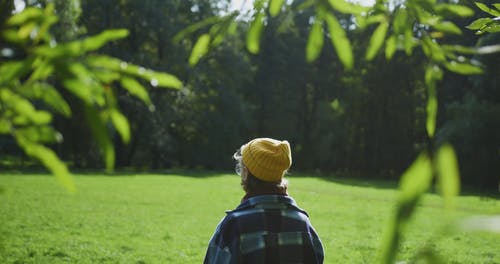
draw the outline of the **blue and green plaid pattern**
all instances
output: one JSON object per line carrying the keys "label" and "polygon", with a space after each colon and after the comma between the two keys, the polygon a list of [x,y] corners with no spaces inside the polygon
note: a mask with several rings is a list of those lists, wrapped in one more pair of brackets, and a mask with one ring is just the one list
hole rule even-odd
{"label": "blue and green plaid pattern", "polygon": [[323,263],[324,256],[322,244],[305,211],[297,207],[295,202],[290,196],[268,195],[262,195],[249,198],[243,202],[234,210],[226,212],[226,216],[218,226],[209,244],[204,263],[319,263]]}

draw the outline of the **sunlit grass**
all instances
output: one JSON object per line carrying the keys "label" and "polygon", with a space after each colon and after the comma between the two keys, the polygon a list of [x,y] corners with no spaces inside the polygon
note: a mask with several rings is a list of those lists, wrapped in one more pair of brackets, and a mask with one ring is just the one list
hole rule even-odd
{"label": "sunlit grass", "polygon": [[[238,176],[218,174],[213,175],[201,174],[187,177],[180,175],[148,175],[112,176],[88,175],[76,177],[77,193],[71,195],[57,184],[54,177],[45,175],[0,175],[0,184],[6,191],[0,195],[0,263],[58,263],[62,262],[95,263],[200,263],[203,259],[207,243],[216,225],[224,215],[225,210],[234,208],[240,201],[242,195]],[[290,176],[290,193],[304,209],[309,212],[312,222],[322,238],[326,252],[326,263],[374,263],[383,231],[391,214],[396,191],[381,183],[349,182],[345,183],[317,178]],[[398,256],[398,260],[409,260],[417,249],[427,246],[437,250],[451,263],[500,263],[500,235],[481,233],[469,233],[448,230],[450,220],[471,215],[500,214],[500,203],[498,199],[464,196],[459,198],[457,212],[450,214],[443,212],[441,199],[435,195],[426,195],[413,220],[410,224]]]}

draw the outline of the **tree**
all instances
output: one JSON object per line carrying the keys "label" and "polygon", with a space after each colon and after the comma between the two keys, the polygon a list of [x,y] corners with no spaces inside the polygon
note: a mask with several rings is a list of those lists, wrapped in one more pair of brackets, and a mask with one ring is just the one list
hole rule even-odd
{"label": "tree", "polygon": [[[50,28],[58,20],[54,13],[54,4],[49,4],[44,9],[31,7],[8,18],[2,26],[2,35],[5,41],[3,54],[7,55],[0,68],[0,133],[12,136],[25,153],[39,160],[70,189],[74,188],[67,167],[47,144],[52,144],[62,140],[62,135],[55,130],[52,124],[54,113],[70,118],[72,110],[65,96],[71,97],[83,107],[87,123],[94,135],[103,154],[107,170],[112,170],[115,159],[114,147],[109,137],[107,125],[111,125],[120,135],[123,141],[127,142],[130,138],[130,131],[128,122],[119,109],[116,102],[115,89],[117,83],[133,95],[146,103],[150,103],[149,95],[136,78],[145,79],[156,86],[179,88],[183,85],[177,78],[169,74],[156,72],[103,55],[91,54],[107,43],[127,36],[127,30],[109,30],[81,40],[58,43],[50,33]],[[65,95],[55,88],[56,83],[65,90]]]}

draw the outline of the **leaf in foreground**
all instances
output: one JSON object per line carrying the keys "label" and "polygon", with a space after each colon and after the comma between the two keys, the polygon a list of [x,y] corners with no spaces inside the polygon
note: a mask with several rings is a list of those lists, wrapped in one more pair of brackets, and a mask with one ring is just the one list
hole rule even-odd
{"label": "leaf in foreground", "polygon": [[439,190],[444,199],[445,204],[445,208],[450,209],[454,208],[454,198],[459,194],[460,188],[460,178],[459,173],[458,164],[455,152],[452,146],[447,143],[439,148],[437,155],[437,159],[438,185]]}
{"label": "leaf in foreground", "polygon": [[325,20],[329,28],[330,38],[340,60],[347,69],[352,69],[354,62],[353,55],[350,42],[346,35],[345,31],[338,21],[335,16],[330,13],[328,13],[325,18]]}
{"label": "leaf in foreground", "polygon": [[247,34],[246,43],[247,48],[251,54],[256,54],[259,52],[260,48],[260,40],[264,25],[263,24],[264,15],[261,11],[260,13],[258,13],[253,21]]}
{"label": "leaf in foreground", "polygon": [[388,29],[389,25],[386,21],[382,21],[374,32],[370,39],[370,43],[365,57],[368,60],[372,60],[377,54],[377,53],[382,46]]}

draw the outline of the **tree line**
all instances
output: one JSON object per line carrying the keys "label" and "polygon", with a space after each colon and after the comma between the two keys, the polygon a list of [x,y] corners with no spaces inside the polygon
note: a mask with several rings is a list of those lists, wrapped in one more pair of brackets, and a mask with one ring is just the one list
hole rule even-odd
{"label": "tree line", "polygon": [[[85,1],[53,1],[60,21],[54,25],[54,35],[61,40],[70,40],[98,33],[111,28],[125,28],[130,33],[126,39],[109,43],[100,51],[129,63],[173,74],[183,82],[182,89],[160,90],[150,81],[140,81],[149,93],[151,104],[145,104],[136,98],[126,89],[117,89],[117,106],[129,120],[131,135],[129,142],[125,144],[118,130],[109,128],[116,155],[116,167],[155,170],[178,168],[229,169],[232,165],[231,155],[239,145],[251,138],[263,136],[287,139],[292,145],[294,160],[293,170],[387,179],[397,179],[401,173],[429,143],[426,129],[428,109],[428,86],[424,77],[429,64],[425,49],[415,49],[409,57],[405,48],[397,47],[388,61],[388,49],[367,58],[367,47],[380,26],[375,23],[361,28],[359,17],[336,10],[334,14],[350,42],[353,62],[338,50],[338,44],[322,45],[317,54],[308,54],[305,48],[311,41],[311,28],[318,20],[318,11],[308,7],[310,1],[297,1],[281,6],[284,11],[268,17],[259,39],[261,44],[257,54],[247,52],[245,38],[255,20],[237,17],[232,24],[206,22],[222,21],[229,16],[238,16],[228,11],[228,1],[201,0],[175,1],[150,0],[144,1],[89,0]],[[484,188],[497,188],[500,152],[499,54],[476,54],[470,59],[482,68],[483,74],[467,75],[446,71],[436,83],[438,103],[435,135],[432,145],[448,142],[454,146],[458,157],[463,182]],[[90,169],[103,167],[102,156],[85,120],[85,108],[67,94],[73,117],[55,116],[54,127],[65,137],[61,143],[51,145],[58,155],[74,168]],[[500,43],[499,33],[477,35],[473,30],[462,30],[462,34],[439,37],[440,43],[469,46],[484,46]],[[201,35],[212,33],[210,50],[197,57],[193,55]],[[483,15],[477,12],[472,16],[449,16],[452,22],[462,29]],[[10,138],[2,137],[0,143],[3,154],[20,155]],[[407,1],[388,3],[390,15],[400,17]],[[478,10],[474,3],[459,1],[464,10]],[[316,43],[321,43],[333,33],[324,30]],[[199,22],[218,27],[191,27]],[[33,5],[45,5],[46,1],[26,1]],[[224,31],[226,35],[217,41],[217,31]],[[412,35],[422,30],[414,26]],[[193,30],[179,37],[190,26]]]}

